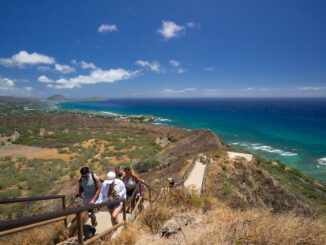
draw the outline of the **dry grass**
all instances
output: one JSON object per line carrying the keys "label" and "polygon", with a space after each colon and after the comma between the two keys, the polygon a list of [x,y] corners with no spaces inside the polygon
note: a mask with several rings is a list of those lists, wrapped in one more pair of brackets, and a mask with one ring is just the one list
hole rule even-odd
{"label": "dry grass", "polygon": [[159,230],[167,220],[171,218],[172,214],[171,210],[164,206],[156,205],[155,204],[152,208],[148,208],[143,211],[140,216],[140,222],[145,225],[148,226],[153,233],[157,233]]}
{"label": "dry grass", "polygon": [[[232,240],[232,244],[247,244],[244,242],[253,242],[253,244],[321,244],[319,245],[326,244],[326,222],[322,219],[312,219],[304,217],[298,217],[293,214],[272,214],[270,211],[264,210],[253,209],[242,212],[237,212],[227,207],[221,207],[207,213],[204,225],[207,227],[204,234],[199,234],[197,238],[191,241],[191,244],[196,245],[212,244],[212,240],[216,242],[213,244],[228,244]],[[247,220],[248,227],[245,225]]]}
{"label": "dry grass", "polygon": [[61,241],[68,239],[68,232],[62,223],[57,223],[55,224],[51,224],[41,227],[11,235],[0,238],[0,245],[9,245],[7,244],[14,245],[49,245],[56,244]]}
{"label": "dry grass", "polygon": [[141,236],[141,234],[143,231],[144,230],[141,224],[137,222],[135,222],[131,224],[124,230],[114,239],[112,240],[110,239],[106,240],[111,242],[107,244],[116,245],[127,245],[134,244],[138,241]]}

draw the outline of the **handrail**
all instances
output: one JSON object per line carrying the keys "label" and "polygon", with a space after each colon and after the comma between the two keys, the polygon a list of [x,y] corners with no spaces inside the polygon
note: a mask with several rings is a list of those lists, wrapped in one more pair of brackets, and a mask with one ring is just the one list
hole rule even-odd
{"label": "handrail", "polygon": [[204,172],[203,181],[202,179],[201,193],[205,192],[206,183],[206,179],[207,171],[208,164],[206,164]]}
{"label": "handrail", "polygon": [[[42,196],[34,197],[22,198],[4,199],[0,200],[0,204],[6,204],[24,202],[37,201],[44,200],[61,199],[62,199],[62,209],[65,210],[66,208],[66,202],[65,195],[57,195],[53,196]],[[67,227],[68,223],[67,218],[65,218],[64,221],[65,227]]]}
{"label": "handrail", "polygon": [[54,196],[42,196],[36,197],[22,198],[4,199],[0,200],[0,204],[4,204],[15,203],[22,202],[37,201],[42,200],[57,199],[61,199],[65,198],[65,195],[58,195]]}
{"label": "handrail", "polygon": [[66,209],[66,210],[49,213],[25,218],[7,221],[1,222],[0,225],[0,231],[2,231],[12,229],[23,226],[29,225],[34,223],[41,222],[47,220],[61,217],[77,213],[80,213],[84,211],[104,206],[113,205],[119,202],[123,202],[125,200],[122,198],[120,198],[116,200],[109,200],[109,201],[97,204],[84,206],[76,208]]}

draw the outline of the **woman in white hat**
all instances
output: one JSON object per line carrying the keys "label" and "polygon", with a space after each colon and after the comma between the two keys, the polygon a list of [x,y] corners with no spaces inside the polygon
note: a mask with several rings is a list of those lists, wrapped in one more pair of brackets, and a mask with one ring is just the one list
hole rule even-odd
{"label": "woman in white hat", "polygon": [[[126,189],[124,184],[121,180],[117,179],[116,178],[115,172],[111,171],[109,172],[108,172],[106,180],[103,182],[99,197],[96,203],[100,203],[105,202],[109,200],[112,200],[121,198],[125,199],[126,197]],[[112,226],[113,226],[119,223],[118,219],[118,215],[120,212],[123,206],[123,202],[121,202],[116,204],[107,206],[108,209],[111,215],[111,220]]]}

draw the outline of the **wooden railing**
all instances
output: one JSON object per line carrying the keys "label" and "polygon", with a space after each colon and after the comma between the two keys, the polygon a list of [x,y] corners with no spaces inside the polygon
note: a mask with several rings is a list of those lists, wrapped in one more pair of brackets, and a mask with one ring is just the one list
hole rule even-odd
{"label": "wooden railing", "polygon": [[[0,200],[0,204],[6,204],[10,203],[31,201],[46,200],[53,199],[62,198],[63,210],[55,212],[18,219],[14,220],[4,221],[0,222],[0,237],[3,236],[30,229],[59,221],[64,220],[67,228],[67,217],[70,215],[76,215],[75,219],[77,223],[78,234],[78,244],[82,244],[84,245],[89,244],[111,232],[117,229],[122,225],[127,224],[126,213],[127,208],[131,205],[131,203],[137,192],[140,187],[140,182],[133,192],[127,204],[125,199],[121,198],[114,200],[112,200],[98,204],[84,206],[76,208],[66,209],[65,195],[37,197],[14,199]],[[83,235],[83,231],[82,212],[98,208],[105,206],[112,205],[119,203],[119,202],[123,202],[123,221],[110,228],[91,238],[84,242]],[[143,200],[148,200],[151,207],[153,202],[152,196],[154,189],[146,183],[142,183],[147,186],[148,190],[149,198],[144,198],[140,197],[133,212],[135,211],[139,204]],[[73,237],[64,242],[67,242],[76,239],[77,237]]]}
{"label": "wooden railing", "polygon": [[[44,200],[62,199],[62,209],[65,210],[66,208],[66,202],[65,195],[56,195],[54,196],[42,196],[36,197],[22,198],[6,199],[0,200],[0,204],[9,204],[23,202],[39,201]],[[66,218],[62,220],[64,220],[65,227],[67,227],[67,218]],[[0,237],[2,235],[1,231],[0,233]]]}

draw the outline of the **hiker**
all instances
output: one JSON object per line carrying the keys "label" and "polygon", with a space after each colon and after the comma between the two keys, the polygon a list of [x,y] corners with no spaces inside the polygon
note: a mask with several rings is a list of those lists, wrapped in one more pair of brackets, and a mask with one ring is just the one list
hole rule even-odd
{"label": "hiker", "polygon": [[[133,192],[137,187],[137,184],[140,182],[144,182],[133,170],[130,166],[126,166],[124,169],[125,176],[122,179],[125,185],[127,192],[127,203]],[[136,195],[135,195],[131,202],[131,209],[133,210],[135,206],[136,202]]]}
{"label": "hiker", "polygon": [[116,166],[115,168],[114,166],[115,175],[116,173],[116,178],[122,180],[122,178],[123,178],[125,174],[120,168],[120,166]]}
{"label": "hiker", "polygon": [[[101,188],[101,182],[99,177],[92,173],[90,171],[88,167],[84,167],[80,169],[81,176],[78,180],[79,190],[78,196],[82,198],[83,198],[83,203],[86,207],[86,205],[94,205],[99,195]],[[96,218],[94,210],[90,210],[89,213],[90,218],[91,216],[91,225],[92,223],[91,229],[95,231],[95,226],[97,225]]]}
{"label": "hiker", "polygon": [[[124,184],[120,179],[116,178],[116,174],[112,171],[108,172],[106,180],[104,180],[98,199],[95,204],[105,202],[109,200],[112,200],[121,198],[125,199],[126,197],[126,189]],[[112,226],[113,226],[119,223],[118,216],[123,206],[123,202],[119,202],[119,203],[112,205],[107,206],[107,208],[110,213]],[[113,239],[117,234],[115,231],[112,235]]]}
{"label": "hiker", "polygon": [[169,179],[168,177],[169,189],[174,187],[174,179],[170,177]]}

